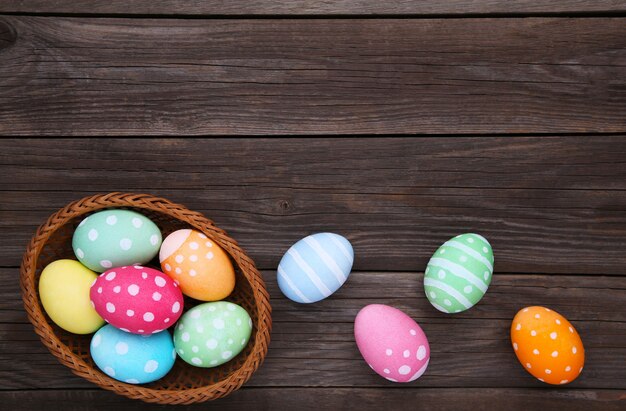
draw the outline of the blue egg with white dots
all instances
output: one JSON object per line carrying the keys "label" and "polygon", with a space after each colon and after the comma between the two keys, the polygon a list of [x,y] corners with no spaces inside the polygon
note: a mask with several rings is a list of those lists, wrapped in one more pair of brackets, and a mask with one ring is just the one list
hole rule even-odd
{"label": "blue egg with white dots", "polygon": [[127,333],[109,324],[98,330],[92,338],[90,346],[91,356],[98,367],[107,375],[117,380],[132,384],[144,384],[160,379],[170,371],[174,364],[176,357],[172,337],[167,330],[150,335],[142,335]]}
{"label": "blue egg with white dots", "polygon": [[312,303],[325,299],[339,289],[347,280],[352,268],[354,257],[353,249],[349,241],[341,235],[326,232],[310,235],[298,241],[285,253],[278,267],[277,277],[278,285],[285,296],[298,303]]}

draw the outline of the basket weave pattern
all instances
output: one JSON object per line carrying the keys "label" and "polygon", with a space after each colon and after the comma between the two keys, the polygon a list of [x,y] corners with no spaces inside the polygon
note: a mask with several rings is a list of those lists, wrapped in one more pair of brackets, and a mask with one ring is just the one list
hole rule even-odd
{"label": "basket weave pattern", "polygon": [[[59,361],[71,369],[73,373],[106,389],[127,397],[152,403],[169,404],[190,404],[224,397],[244,384],[261,364],[267,352],[271,328],[271,309],[265,285],[254,263],[231,237],[201,214],[164,199],[144,194],[120,193],[111,193],[87,197],[69,204],[51,216],[40,226],[30,242],[23,257],[20,274],[20,280],[25,310],[42,342]],[[118,208],[131,209],[145,215],[157,224],[165,237],[173,231],[184,228],[192,228],[200,231],[223,248],[232,258],[236,274],[236,288],[227,300],[245,307],[253,322],[253,329],[249,344],[237,357],[221,366],[209,369],[194,367],[178,359],[170,372],[160,380],[144,385],[132,385],[110,378],[96,367],[89,353],[91,335],[78,335],[67,332],[54,324],[43,310],[38,293],[38,282],[42,269],[52,261],[63,258],[75,259],[71,243],[73,233],[80,221],[90,214],[108,208]],[[185,297],[185,310],[200,302]],[[161,270],[156,259],[145,265]]]}

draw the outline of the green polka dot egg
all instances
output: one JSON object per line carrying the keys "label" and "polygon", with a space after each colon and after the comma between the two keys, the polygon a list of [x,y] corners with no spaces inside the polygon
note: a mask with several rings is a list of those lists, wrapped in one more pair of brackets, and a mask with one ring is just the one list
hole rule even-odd
{"label": "green polka dot egg", "polygon": [[142,214],[130,210],[112,209],[95,213],[82,220],[74,233],[72,243],[74,252],[80,262],[90,269],[96,272],[102,272],[110,268],[115,267],[145,264],[154,258],[159,251],[162,241],[162,235],[156,224]]}
{"label": "green polka dot egg", "polygon": [[252,321],[245,309],[238,305],[224,301],[206,303],[198,305],[186,312],[180,319],[174,331],[174,345],[177,353],[185,362],[198,367],[209,368],[218,366],[231,360],[243,350],[249,341],[252,329]]}
{"label": "green polka dot egg", "polygon": [[480,301],[490,285],[493,272],[494,258],[492,247],[488,241],[480,235],[472,233],[465,233],[451,239],[438,248],[431,258],[426,269],[424,279],[424,287],[426,295],[431,304],[438,310],[445,313],[459,313],[472,307]]}

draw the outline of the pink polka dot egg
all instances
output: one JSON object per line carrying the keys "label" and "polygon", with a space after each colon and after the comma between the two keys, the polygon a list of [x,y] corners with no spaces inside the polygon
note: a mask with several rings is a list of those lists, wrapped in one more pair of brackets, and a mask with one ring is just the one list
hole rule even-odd
{"label": "pink polka dot egg", "polygon": [[355,320],[354,330],[356,343],[361,354],[366,362],[376,373],[392,382],[403,383],[414,381],[423,375],[427,368],[430,357],[430,350],[427,338],[420,326],[410,317],[402,311],[388,305],[376,304],[370,304],[361,309]]}
{"label": "pink polka dot egg", "polygon": [[135,265],[113,268],[106,271],[97,278],[90,289],[90,299],[97,313],[106,321],[112,325],[124,331],[136,334],[148,335],[157,333],[173,325],[181,316],[183,309],[183,295],[177,284],[170,277],[155,269]]}

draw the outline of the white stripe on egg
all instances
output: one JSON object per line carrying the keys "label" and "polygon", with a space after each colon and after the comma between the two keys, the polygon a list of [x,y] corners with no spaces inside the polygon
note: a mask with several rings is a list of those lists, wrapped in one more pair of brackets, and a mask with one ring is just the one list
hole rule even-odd
{"label": "white stripe on egg", "polygon": [[329,296],[332,292],[328,288],[322,281],[315,271],[310,267],[307,263],[294,248],[288,249],[288,254],[292,257],[298,266],[304,271],[307,276],[313,283],[323,296],[325,298]]}
{"label": "white stripe on egg", "polygon": [[283,269],[279,264],[278,269],[278,273],[281,277],[298,297],[304,302],[307,303],[311,303],[311,300],[306,297],[297,287],[286,274]]}
{"label": "white stripe on egg", "polygon": [[431,301],[431,304],[438,310],[445,313],[450,313],[450,311],[443,307]]}
{"label": "white stripe on egg", "polygon": [[487,285],[472,273],[462,266],[449,261],[445,259],[437,258],[431,258],[428,264],[436,267],[445,269],[453,275],[464,279],[469,282],[480,290],[485,293],[487,289]]}
{"label": "white stripe on egg", "polygon": [[469,255],[480,262],[488,268],[492,273],[493,269],[492,264],[482,255],[473,249],[459,242],[452,240],[445,242],[443,246],[448,246],[459,250]]}
{"label": "white stripe on egg", "polygon": [[326,233],[326,235],[340,250],[352,265],[353,259],[353,258],[350,254],[350,253],[343,243],[337,238],[337,235],[330,233]]}
{"label": "white stripe on egg", "polygon": [[310,246],[317,254],[332,272],[339,283],[342,284],[346,281],[347,277],[343,273],[341,269],[337,264],[333,258],[326,252],[313,236],[308,237],[304,238],[304,242]]}
{"label": "white stripe on egg", "polygon": [[455,289],[444,283],[430,278],[425,278],[424,282],[425,286],[429,286],[440,290],[445,292],[458,301],[462,305],[467,309],[474,305]]}

